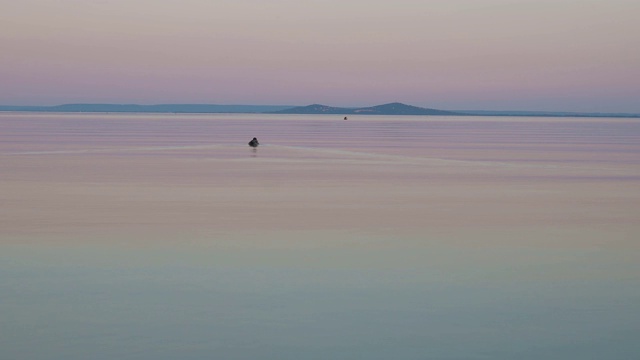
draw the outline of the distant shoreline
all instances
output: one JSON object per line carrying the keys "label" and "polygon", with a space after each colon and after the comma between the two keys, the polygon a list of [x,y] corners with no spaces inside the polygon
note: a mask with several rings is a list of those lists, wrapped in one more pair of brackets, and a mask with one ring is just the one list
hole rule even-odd
{"label": "distant shoreline", "polygon": [[104,114],[109,113],[128,114],[217,114],[262,114],[349,115],[380,115],[403,116],[407,115],[420,116],[482,116],[505,117],[570,117],[593,118],[640,118],[640,114],[630,113],[597,113],[575,112],[523,111],[454,110],[440,110],[417,107],[399,103],[392,103],[364,108],[347,108],[333,107],[317,104],[299,107],[280,105],[227,105],[205,104],[171,104],[149,105],[123,104],[69,104],[53,106],[6,106],[0,105],[0,113],[16,112],[47,113],[89,113]]}

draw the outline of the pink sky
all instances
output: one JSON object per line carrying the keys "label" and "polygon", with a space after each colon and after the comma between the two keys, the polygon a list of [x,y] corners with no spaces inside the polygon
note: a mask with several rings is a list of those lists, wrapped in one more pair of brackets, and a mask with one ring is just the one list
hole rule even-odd
{"label": "pink sky", "polygon": [[50,105],[66,103],[190,103],[303,105],[317,103],[339,106],[363,106],[395,101],[433,108],[460,109],[640,112],[640,1],[634,0],[431,0],[267,0],[57,0],[0,0],[0,105]]}

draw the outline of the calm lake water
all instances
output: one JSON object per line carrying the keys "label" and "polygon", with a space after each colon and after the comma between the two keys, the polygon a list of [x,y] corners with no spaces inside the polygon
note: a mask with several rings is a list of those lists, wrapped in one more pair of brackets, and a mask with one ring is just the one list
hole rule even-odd
{"label": "calm lake water", "polygon": [[[2,113],[0,117],[0,359],[499,359],[634,359],[640,352],[640,119],[349,116],[265,115],[50,114]],[[262,143],[256,150],[246,145],[254,136]]]}

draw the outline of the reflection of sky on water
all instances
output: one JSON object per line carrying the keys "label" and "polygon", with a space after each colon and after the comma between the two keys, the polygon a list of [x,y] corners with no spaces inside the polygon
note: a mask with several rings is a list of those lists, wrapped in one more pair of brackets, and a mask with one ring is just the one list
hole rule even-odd
{"label": "reflection of sky on water", "polygon": [[[416,117],[350,117],[348,123],[331,117],[255,115],[9,115],[0,121],[0,227],[0,358],[14,359],[527,359],[628,359],[640,352],[636,339],[640,322],[640,267],[637,232],[640,125],[635,120],[462,118]],[[261,140],[259,149],[250,149],[246,144],[255,135]]]}
{"label": "reflection of sky on water", "polygon": [[6,246],[0,260],[3,323],[0,344],[6,358],[52,359],[51,353],[62,359],[140,359],[203,358],[276,359],[291,358],[422,359],[427,358],[566,359],[601,358],[624,359],[640,350],[636,340],[639,320],[640,289],[636,275],[640,269],[629,254],[594,249],[470,248],[416,245],[404,249],[383,247],[295,246],[286,251],[276,239],[263,239],[276,247],[270,251],[266,245],[259,253],[240,247],[224,246],[175,248],[170,246],[147,249],[100,246]]}

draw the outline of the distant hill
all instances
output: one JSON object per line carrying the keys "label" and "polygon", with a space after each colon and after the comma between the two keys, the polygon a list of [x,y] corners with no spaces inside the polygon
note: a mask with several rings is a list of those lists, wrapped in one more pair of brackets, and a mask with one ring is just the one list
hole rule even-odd
{"label": "distant hill", "polygon": [[354,108],[334,107],[317,104],[299,107],[275,105],[228,105],[206,104],[169,104],[147,105],[125,104],[69,104],[53,106],[6,106],[0,105],[0,112],[66,112],[111,113],[256,113],[287,114],[321,114],[352,115],[356,114],[369,115],[446,115],[469,116],[518,116],[541,117],[604,117],[627,118],[640,118],[640,113],[598,113],[564,112],[524,111],[504,111],[464,110],[448,111],[417,107],[396,102],[371,107]]}
{"label": "distant hill", "polygon": [[48,106],[0,106],[0,111],[21,111],[44,112],[104,112],[127,113],[262,113],[275,111],[290,108],[290,106],[262,105],[226,105],[204,104],[171,104],[149,105],[123,104],[64,104],[66,105]]}
{"label": "distant hill", "polygon": [[454,112],[434,109],[428,108],[424,108],[408,105],[401,103],[396,102],[387,104],[370,107],[354,109],[354,113],[359,114],[393,115],[459,115]]}
{"label": "distant hill", "polygon": [[334,107],[318,104],[311,105],[275,111],[272,113],[285,114],[342,114],[347,115],[352,114],[375,115],[461,115],[455,112],[417,107],[396,102],[392,103],[369,107],[357,108],[348,108]]}
{"label": "distant hill", "polygon": [[353,114],[353,109],[348,108],[334,107],[318,104],[312,104],[312,105],[297,107],[274,111],[271,113],[284,114]]}

